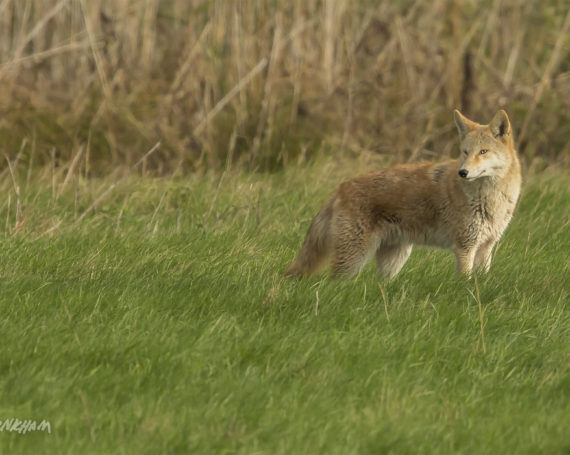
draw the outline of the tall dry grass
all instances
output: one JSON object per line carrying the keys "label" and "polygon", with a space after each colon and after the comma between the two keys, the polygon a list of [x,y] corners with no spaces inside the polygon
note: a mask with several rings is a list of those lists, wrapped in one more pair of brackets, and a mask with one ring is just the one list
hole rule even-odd
{"label": "tall dry grass", "polygon": [[12,161],[74,165],[88,172],[134,163],[159,140],[162,147],[145,161],[145,166],[159,173],[176,169],[189,170],[243,166],[249,169],[270,169],[302,161],[323,147],[328,154],[372,151],[396,160],[437,159],[454,154],[457,141],[450,111],[457,107],[476,120],[485,121],[499,108],[508,109],[525,159],[570,163],[570,14],[565,0],[412,1],[326,0],[0,0],[0,148]]}

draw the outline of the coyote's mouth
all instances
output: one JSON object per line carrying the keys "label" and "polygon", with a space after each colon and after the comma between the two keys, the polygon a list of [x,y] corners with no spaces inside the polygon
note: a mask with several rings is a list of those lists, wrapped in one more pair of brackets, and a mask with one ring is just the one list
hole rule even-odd
{"label": "coyote's mouth", "polygon": [[469,174],[466,178],[465,176],[465,180],[470,181],[478,179],[485,176],[485,170],[484,170],[479,173],[479,174],[475,176],[470,176]]}

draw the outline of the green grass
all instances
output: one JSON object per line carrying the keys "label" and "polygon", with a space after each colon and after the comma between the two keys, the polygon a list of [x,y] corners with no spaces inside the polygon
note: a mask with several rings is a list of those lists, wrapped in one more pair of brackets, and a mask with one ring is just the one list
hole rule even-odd
{"label": "green grass", "polygon": [[128,179],[78,223],[73,222],[113,180],[81,181],[57,198],[40,176],[21,193],[22,214],[15,230],[14,195],[0,213],[10,233],[0,243],[0,330],[4,347],[0,352],[0,418],[49,420],[52,433],[0,433],[1,453],[327,453],[434,453],[539,453],[569,453],[570,403],[569,223],[570,179],[565,170],[528,178],[514,220],[497,250],[490,275],[478,275],[484,330],[482,335],[475,282],[456,275],[451,252],[417,249],[397,279],[388,283],[380,281],[372,265],[352,281],[330,281],[325,275],[301,282],[281,279],[280,273],[293,258],[319,204],[340,179],[362,169],[324,163],[305,169],[292,169],[273,175],[230,174],[176,179]]}

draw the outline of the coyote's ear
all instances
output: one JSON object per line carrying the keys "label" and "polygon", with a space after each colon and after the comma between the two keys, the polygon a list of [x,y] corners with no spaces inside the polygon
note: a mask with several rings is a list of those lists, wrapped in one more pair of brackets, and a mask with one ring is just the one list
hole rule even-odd
{"label": "coyote's ear", "polygon": [[454,117],[455,121],[459,134],[462,138],[472,129],[474,128],[476,124],[461,114],[458,110],[454,110]]}
{"label": "coyote's ear", "polygon": [[501,139],[511,134],[511,128],[509,120],[507,115],[504,110],[499,110],[495,115],[491,121],[489,125],[491,132],[495,138]]}

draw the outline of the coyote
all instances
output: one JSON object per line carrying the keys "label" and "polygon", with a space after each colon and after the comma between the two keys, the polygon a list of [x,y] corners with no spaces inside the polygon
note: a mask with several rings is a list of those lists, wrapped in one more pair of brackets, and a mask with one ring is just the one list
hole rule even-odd
{"label": "coyote", "polygon": [[390,279],[398,274],[409,257],[414,244],[452,249],[455,255],[456,268],[459,273],[471,275],[473,268],[489,271],[492,250],[511,220],[521,187],[521,170],[514,143],[510,121],[505,111],[499,110],[487,126],[469,120],[456,109],[453,113],[460,138],[460,158],[439,163],[401,164],[359,176],[340,185],[324,204],[312,222],[299,255],[285,271],[283,275],[302,277],[309,276],[319,271],[330,256],[333,277],[355,276],[374,255],[380,274]]}

